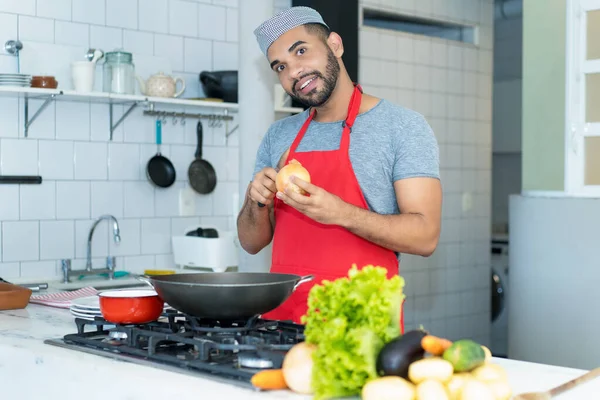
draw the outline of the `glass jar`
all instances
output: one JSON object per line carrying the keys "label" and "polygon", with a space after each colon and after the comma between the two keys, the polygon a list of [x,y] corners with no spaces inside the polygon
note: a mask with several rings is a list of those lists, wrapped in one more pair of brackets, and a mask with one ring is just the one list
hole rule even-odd
{"label": "glass jar", "polygon": [[105,54],[105,61],[103,69],[103,91],[105,92],[121,94],[135,94],[135,67],[132,61],[132,54],[124,51],[116,50]]}

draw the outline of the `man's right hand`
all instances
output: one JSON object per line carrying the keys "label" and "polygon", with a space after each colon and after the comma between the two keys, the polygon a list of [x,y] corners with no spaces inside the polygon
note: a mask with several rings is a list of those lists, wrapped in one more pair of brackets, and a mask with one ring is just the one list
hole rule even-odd
{"label": "man's right hand", "polygon": [[254,179],[251,183],[249,192],[249,196],[254,202],[261,203],[264,205],[269,205],[272,203],[277,191],[276,186],[276,181],[277,171],[270,167],[265,167],[255,175]]}

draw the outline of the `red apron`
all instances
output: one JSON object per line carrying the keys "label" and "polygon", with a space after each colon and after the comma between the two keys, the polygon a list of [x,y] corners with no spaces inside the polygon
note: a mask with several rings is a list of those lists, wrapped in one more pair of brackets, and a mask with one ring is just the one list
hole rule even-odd
{"label": "red apron", "polygon": [[[275,198],[274,209],[276,220],[274,234],[271,273],[289,273],[303,276],[312,274],[315,278],[311,281],[300,285],[283,304],[271,312],[262,315],[263,319],[290,320],[301,324],[301,317],[306,313],[308,293],[313,286],[320,283],[323,279],[332,280],[346,276],[353,263],[359,268],[369,264],[388,268],[388,279],[399,273],[399,264],[396,254],[390,250],[366,240],[337,225],[325,225],[315,221]],[[299,161],[311,174],[311,183],[339,197],[346,202],[364,209],[368,207],[351,165],[349,154],[350,132],[359,110],[362,97],[362,89],[356,85],[350,101],[341,139],[339,150],[325,151],[295,152],[314,115],[312,111],[295,138],[285,164],[292,159]],[[403,315],[401,317],[401,331],[404,331]]]}

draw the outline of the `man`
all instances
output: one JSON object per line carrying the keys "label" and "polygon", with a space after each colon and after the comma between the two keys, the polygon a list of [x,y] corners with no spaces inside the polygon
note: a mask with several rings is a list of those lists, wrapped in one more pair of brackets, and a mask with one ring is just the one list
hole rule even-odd
{"label": "man", "polygon": [[[300,322],[307,309],[307,298],[310,288],[324,279],[332,280],[345,276],[353,263],[360,267],[371,264],[387,268],[389,277],[399,273],[399,252],[427,256],[434,252],[439,238],[442,194],[439,176],[439,159],[437,142],[429,126],[420,114],[367,94],[351,81],[342,61],[344,49],[341,37],[329,29],[318,12],[308,7],[292,7],[264,22],[255,31],[258,43],[285,91],[291,96],[310,107],[304,112],[275,122],[267,132],[258,149],[254,179],[250,184],[237,223],[240,243],[247,253],[256,254],[273,240],[271,272],[315,276],[314,280],[300,286],[285,303],[262,317]],[[295,178],[291,181],[309,194],[304,196],[287,189],[285,193],[277,191],[275,182],[278,170],[293,159],[301,163],[311,174],[311,183]]]}

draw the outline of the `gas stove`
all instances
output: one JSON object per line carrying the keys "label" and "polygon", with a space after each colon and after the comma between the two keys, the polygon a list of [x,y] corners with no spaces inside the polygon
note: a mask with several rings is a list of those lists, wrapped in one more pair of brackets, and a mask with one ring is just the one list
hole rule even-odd
{"label": "gas stove", "polygon": [[114,325],[97,316],[94,320],[75,318],[77,333],[67,334],[63,338],[46,340],[45,343],[102,356],[184,373],[199,375],[253,389],[250,379],[257,372],[263,369],[281,368],[285,354],[294,344],[304,341],[304,326],[290,322],[269,320],[254,317],[247,320],[219,321],[192,317],[173,310],[166,310],[158,321],[139,325]]}

